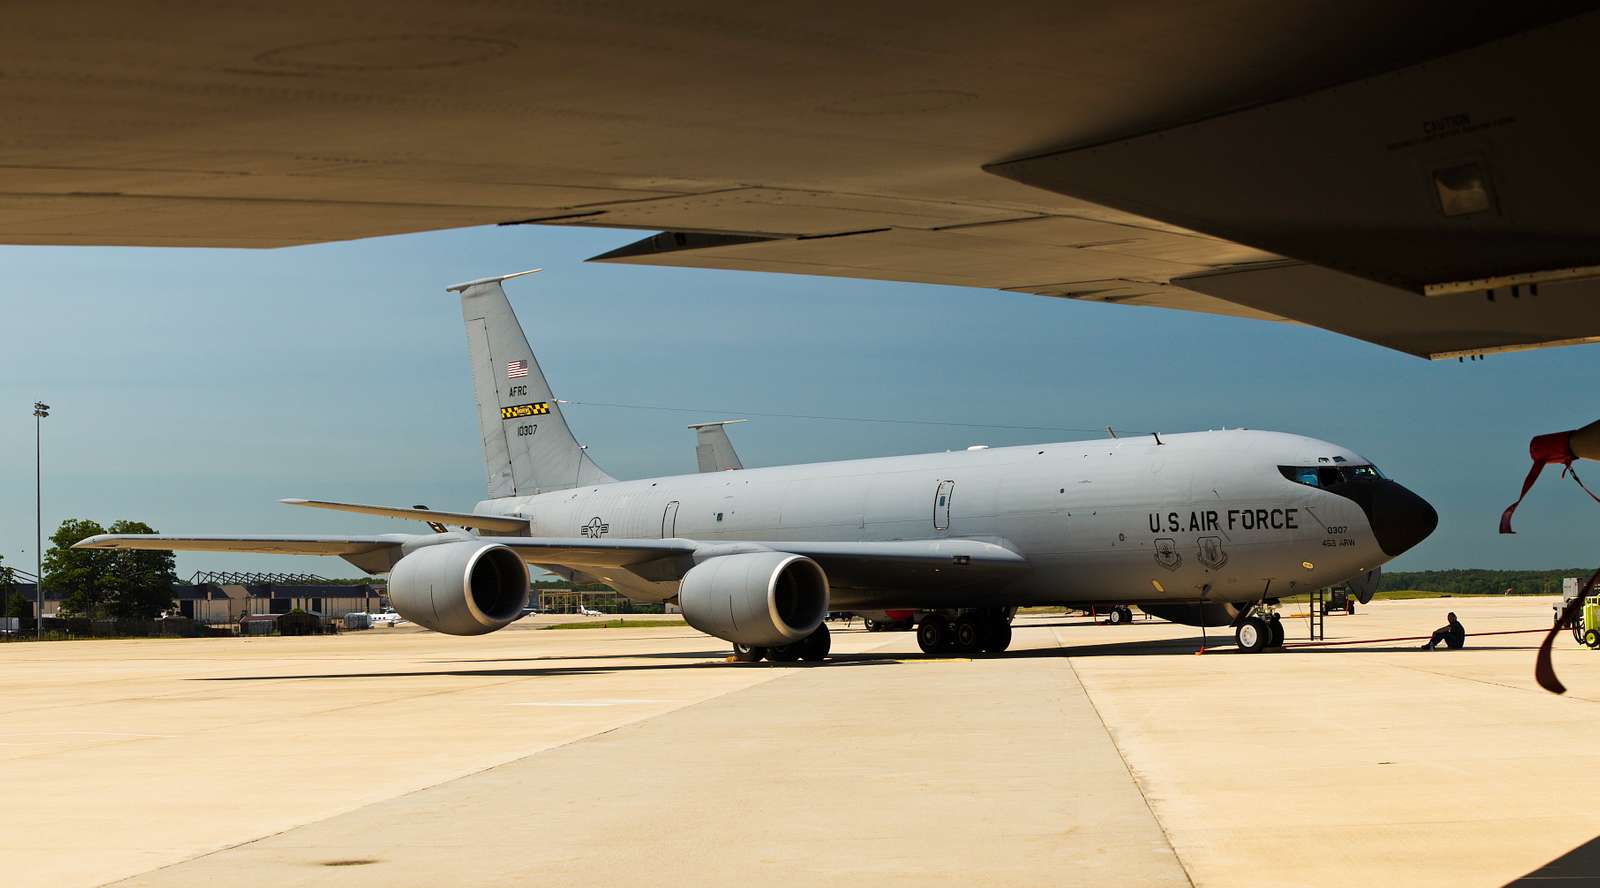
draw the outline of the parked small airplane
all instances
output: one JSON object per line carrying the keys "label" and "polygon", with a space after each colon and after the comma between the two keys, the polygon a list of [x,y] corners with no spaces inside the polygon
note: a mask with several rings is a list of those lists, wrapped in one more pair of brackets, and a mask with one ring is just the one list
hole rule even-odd
{"label": "parked small airplane", "polygon": [[403,618],[437,631],[469,636],[495,631],[519,618],[530,589],[526,564],[609,584],[636,600],[676,602],[691,626],[731,642],[738,660],[822,660],[831,648],[824,616],[830,609],[938,611],[919,620],[918,641],[924,651],[1002,652],[1010,643],[1009,609],[1023,604],[1138,605],[1148,613],[1193,625],[1233,625],[1241,650],[1256,651],[1283,641],[1273,607],[1280,596],[1327,586],[1372,570],[1429,536],[1438,520],[1430,505],[1348,449],[1307,437],[1263,431],[1231,430],[996,448],[618,481],[601,470],[574,438],[505,296],[502,283],[527,272],[455,285],[463,309],[489,495],[469,513],[295,499],[285,503],[461,527],[444,533],[355,535],[100,535],[78,547],[337,555],[371,573],[388,573],[390,599]]}

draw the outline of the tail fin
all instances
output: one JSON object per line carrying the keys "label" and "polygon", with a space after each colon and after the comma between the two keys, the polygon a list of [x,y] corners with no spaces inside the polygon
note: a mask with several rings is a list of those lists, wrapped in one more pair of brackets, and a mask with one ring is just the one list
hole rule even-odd
{"label": "tail fin", "polygon": [[484,278],[447,288],[460,293],[479,419],[489,498],[534,494],[615,480],[598,468],[572,435],[503,290],[502,281],[534,272],[530,271],[498,277]]}
{"label": "tail fin", "polygon": [[726,432],[725,425],[747,421],[740,419],[692,424],[687,427],[697,432],[696,454],[699,472],[703,473],[743,469],[742,464]]}

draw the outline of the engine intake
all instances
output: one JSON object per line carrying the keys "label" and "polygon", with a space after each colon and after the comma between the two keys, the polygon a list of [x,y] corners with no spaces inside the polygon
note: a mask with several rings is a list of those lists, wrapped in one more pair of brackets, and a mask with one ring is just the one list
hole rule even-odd
{"label": "engine intake", "polygon": [[829,586],[825,573],[814,561],[803,556],[779,552],[752,552],[715,557],[691,568],[680,581],[679,600],[686,622],[696,629],[734,643],[766,647],[786,645],[809,636],[822,623],[828,608]]}
{"label": "engine intake", "polygon": [[529,585],[527,569],[519,556],[505,545],[463,541],[423,547],[402,557],[389,574],[389,595],[396,611],[407,620],[436,631],[454,635],[480,635],[500,629],[518,617],[527,600]]}

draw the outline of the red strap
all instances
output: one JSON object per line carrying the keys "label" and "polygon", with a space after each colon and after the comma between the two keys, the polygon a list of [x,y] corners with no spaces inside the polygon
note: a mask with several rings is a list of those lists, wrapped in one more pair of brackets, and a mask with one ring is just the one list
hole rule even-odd
{"label": "red strap", "polygon": [[1521,493],[1515,502],[1506,508],[1503,512],[1500,520],[1499,533],[1504,534],[1515,534],[1511,526],[1511,521],[1513,514],[1527,494],[1541,473],[1546,463],[1535,461],[1530,469],[1522,486]]}
{"label": "red strap", "polygon": [[1597,569],[1588,579],[1577,596],[1568,601],[1541,644],[1536,655],[1535,677],[1538,685],[1555,694],[1565,694],[1566,688],[1553,671],[1552,648],[1554,640],[1558,633],[1571,627],[1581,616],[1584,605],[1600,580],[1600,569]]}
{"label": "red strap", "polygon": [[[1535,436],[1530,442],[1529,450],[1533,464],[1526,477],[1518,499],[1503,511],[1498,532],[1505,534],[1515,533],[1511,527],[1511,517],[1534,484],[1546,464],[1557,463],[1564,465],[1564,474],[1571,471],[1572,462],[1576,459],[1570,447],[1571,431]],[[1600,503],[1600,499],[1579,481],[1579,485]],[[1573,473],[1574,480],[1578,477]]]}
{"label": "red strap", "polygon": [[1564,467],[1563,476],[1570,473],[1573,478],[1581,488],[1587,493],[1598,503],[1600,503],[1600,496],[1598,496],[1585,485],[1578,476],[1575,469],[1570,462]]}

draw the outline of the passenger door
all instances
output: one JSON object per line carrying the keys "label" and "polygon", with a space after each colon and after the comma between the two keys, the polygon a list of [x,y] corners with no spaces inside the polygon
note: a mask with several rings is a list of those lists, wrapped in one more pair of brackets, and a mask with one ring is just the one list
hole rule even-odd
{"label": "passenger door", "polygon": [[946,480],[939,482],[934,503],[934,517],[933,522],[935,531],[948,531],[950,523],[950,507],[953,494],[954,481]]}
{"label": "passenger door", "polygon": [[666,539],[675,537],[675,523],[680,504],[679,501],[671,501],[666,506],[663,514],[661,528],[661,538]]}

